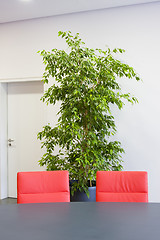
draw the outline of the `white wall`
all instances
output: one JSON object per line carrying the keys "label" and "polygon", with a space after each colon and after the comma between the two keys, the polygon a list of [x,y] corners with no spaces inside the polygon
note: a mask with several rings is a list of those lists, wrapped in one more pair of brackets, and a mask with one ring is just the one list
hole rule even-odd
{"label": "white wall", "polygon": [[7,104],[7,85],[5,84],[0,83],[0,199],[6,198],[7,196],[7,111],[8,113]]}
{"label": "white wall", "polygon": [[81,36],[88,46],[93,48],[97,47],[104,48],[106,44],[111,47],[120,47],[126,49],[126,53],[123,59],[134,67],[144,81],[139,83],[132,81],[122,83],[125,89],[135,94],[139,100],[139,104],[132,106],[127,104],[125,109],[121,112],[115,111],[118,129],[118,138],[122,143],[126,153],[123,157],[125,170],[146,170],[149,174],[149,201],[160,202],[160,176],[159,172],[160,166],[159,146],[160,140],[160,129],[159,125],[160,119],[160,110],[159,106],[160,100],[159,88],[160,86],[159,75],[160,35],[160,3],[155,3],[151,4],[147,4],[88,12],[51,17],[33,20],[10,23],[0,25],[0,79],[30,77],[32,78],[41,76],[43,72],[43,67],[41,58],[36,52],[43,49],[50,50],[53,48],[65,48],[65,43],[57,37],[58,30],[71,30],[73,33],[80,32]]}

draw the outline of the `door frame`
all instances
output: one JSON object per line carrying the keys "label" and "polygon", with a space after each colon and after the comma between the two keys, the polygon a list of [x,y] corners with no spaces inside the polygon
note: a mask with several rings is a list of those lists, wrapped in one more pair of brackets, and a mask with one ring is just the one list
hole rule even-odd
{"label": "door frame", "polygon": [[[26,82],[41,81],[42,79],[42,77],[36,77],[31,78],[20,78],[14,79],[16,78],[4,79],[0,79],[0,199],[3,199],[8,197],[8,85],[9,83],[18,82]],[[44,84],[44,91],[46,90],[46,86]],[[46,116],[46,112],[44,109],[44,116]]]}

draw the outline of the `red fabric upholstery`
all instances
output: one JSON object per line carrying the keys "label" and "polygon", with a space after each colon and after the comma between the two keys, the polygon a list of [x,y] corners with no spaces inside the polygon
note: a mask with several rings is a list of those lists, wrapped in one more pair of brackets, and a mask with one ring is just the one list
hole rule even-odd
{"label": "red fabric upholstery", "polygon": [[69,175],[68,171],[42,171],[40,172],[19,172],[17,175],[17,203],[33,203],[52,202],[68,202],[70,201],[69,180]]}
{"label": "red fabric upholstery", "polygon": [[96,185],[96,201],[99,202],[148,202],[148,179],[147,172],[139,171],[99,171],[97,172]]}

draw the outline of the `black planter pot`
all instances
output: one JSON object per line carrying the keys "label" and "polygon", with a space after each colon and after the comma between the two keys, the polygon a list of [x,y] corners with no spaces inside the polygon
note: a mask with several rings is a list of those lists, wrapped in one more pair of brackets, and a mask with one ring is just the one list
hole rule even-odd
{"label": "black planter pot", "polygon": [[92,186],[94,187],[88,187],[89,193],[89,199],[85,192],[81,192],[78,190],[75,192],[74,193],[73,197],[70,193],[70,201],[73,202],[96,202],[96,186]]}
{"label": "black planter pot", "polygon": [[96,187],[88,187],[89,193],[89,199],[85,192],[76,191],[73,196],[70,194],[70,201],[73,202],[95,202],[96,200]]}

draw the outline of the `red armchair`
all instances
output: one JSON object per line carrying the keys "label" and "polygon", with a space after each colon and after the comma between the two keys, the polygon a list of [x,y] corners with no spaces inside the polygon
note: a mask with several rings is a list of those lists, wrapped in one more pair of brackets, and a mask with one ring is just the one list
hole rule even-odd
{"label": "red armchair", "polygon": [[32,203],[53,202],[68,202],[70,201],[69,180],[69,175],[68,171],[43,171],[37,172],[39,171],[35,172],[19,172],[17,175],[17,203]]}
{"label": "red armchair", "polygon": [[141,171],[99,171],[97,172],[96,185],[96,201],[99,202],[148,202],[148,179],[147,172]]}

